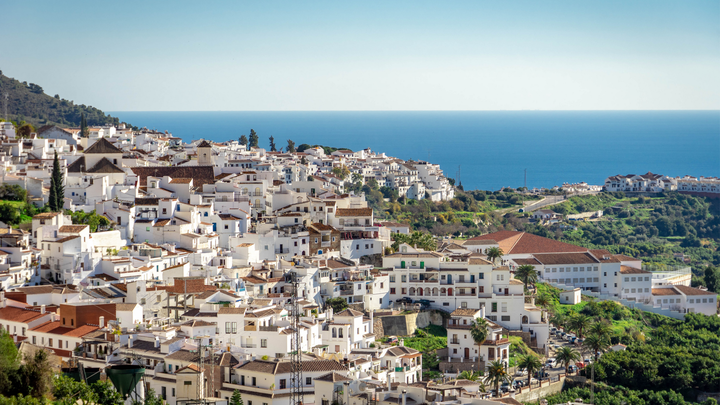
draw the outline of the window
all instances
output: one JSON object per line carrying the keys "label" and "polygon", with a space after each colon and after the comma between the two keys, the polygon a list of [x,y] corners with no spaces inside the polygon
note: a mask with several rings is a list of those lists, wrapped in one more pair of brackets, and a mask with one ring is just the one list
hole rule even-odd
{"label": "window", "polygon": [[261,339],[261,348],[267,348],[267,339]]}
{"label": "window", "polygon": [[225,333],[228,334],[236,334],[237,332],[237,322],[226,322],[225,325]]}
{"label": "window", "polygon": [[281,389],[283,389],[287,388],[286,379],[280,379],[280,383],[279,388]]}
{"label": "window", "polygon": [[497,303],[495,302],[494,301],[491,305],[491,311],[493,312],[497,312]]}
{"label": "window", "polygon": [[256,377],[252,377],[252,386],[256,386]]}
{"label": "window", "polygon": [[306,377],[306,385],[312,385],[312,377]]}
{"label": "window", "polygon": [[484,279],[484,273],[479,273],[479,279]]}
{"label": "window", "polygon": [[401,280],[403,283],[407,281],[407,275],[402,275],[401,278]]}
{"label": "window", "polygon": [[396,294],[396,289],[394,288],[390,288],[390,294]]}
{"label": "window", "polygon": [[171,388],[171,396],[174,397],[175,397],[176,393],[175,392],[175,388],[173,388],[175,387]]}
{"label": "window", "polygon": [[501,320],[507,322],[511,321],[510,320],[510,316],[504,315],[505,316],[501,316]]}
{"label": "window", "polygon": [[407,294],[407,290],[406,288],[402,288],[402,294],[405,295]]}

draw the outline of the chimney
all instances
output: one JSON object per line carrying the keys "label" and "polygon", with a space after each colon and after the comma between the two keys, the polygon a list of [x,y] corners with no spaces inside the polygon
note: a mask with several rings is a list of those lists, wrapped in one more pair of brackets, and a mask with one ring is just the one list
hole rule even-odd
{"label": "chimney", "polygon": [[157,335],[155,338],[155,346],[153,347],[157,348],[160,348],[160,339]]}
{"label": "chimney", "polygon": [[133,344],[133,338],[134,337],[130,336],[128,338],[128,348],[132,348]]}
{"label": "chimney", "polygon": [[105,320],[104,316],[100,316],[99,318],[99,322],[98,324],[100,329],[104,328],[105,324]]}
{"label": "chimney", "polygon": [[40,312],[41,314],[45,314],[46,312],[46,307],[45,305],[41,305]]}
{"label": "chimney", "polygon": [[373,330],[373,325],[374,313],[372,310],[370,313],[370,326],[369,331],[371,334],[374,333]]}
{"label": "chimney", "polygon": [[404,345],[404,339],[401,338],[399,342],[399,346],[403,347]]}
{"label": "chimney", "polygon": [[1,291],[0,294],[0,308],[2,308],[6,307],[5,291]]}
{"label": "chimney", "polygon": [[406,405],[407,393],[406,389],[405,391],[404,389],[402,392],[402,405]]}
{"label": "chimney", "polygon": [[18,339],[18,337],[16,333],[14,334],[13,335],[13,339],[14,343],[17,343]]}

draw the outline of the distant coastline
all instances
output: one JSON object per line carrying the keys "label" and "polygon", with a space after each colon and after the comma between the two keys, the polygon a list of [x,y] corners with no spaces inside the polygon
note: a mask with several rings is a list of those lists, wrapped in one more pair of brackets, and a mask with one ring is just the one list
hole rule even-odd
{"label": "distant coastline", "polygon": [[567,183],[584,182],[600,186],[609,175],[652,172],[673,176],[720,176],[720,111],[470,111],[322,112],[111,112],[110,114],[140,127],[169,131],[187,142],[195,139],[206,138],[221,142],[248,134],[251,127],[259,133],[261,147],[267,147],[269,135],[275,136],[276,142],[291,139],[297,144],[303,143],[344,146],[355,150],[367,148],[404,159],[424,160],[441,165],[446,176],[457,179],[460,168],[460,181],[466,189],[498,190],[504,187],[518,188],[524,185],[527,168],[527,187],[550,188]]}

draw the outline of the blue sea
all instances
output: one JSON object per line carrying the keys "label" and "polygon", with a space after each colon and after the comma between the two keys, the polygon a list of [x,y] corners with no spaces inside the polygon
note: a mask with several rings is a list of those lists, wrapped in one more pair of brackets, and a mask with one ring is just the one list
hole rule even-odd
{"label": "blue sea", "polygon": [[584,181],[593,184],[602,184],[607,176],[619,174],[643,174],[649,171],[667,175],[720,176],[720,111],[591,111],[587,112],[547,111],[367,112],[229,112],[110,112],[115,116],[136,126],[168,131],[186,141],[203,138],[221,142],[249,134],[251,127],[259,134],[261,147],[269,148],[269,137],[273,136],[278,147],[286,147],[286,139],[292,139],[297,146],[304,143],[348,148],[354,150],[369,148],[403,159],[424,160],[440,164],[446,176],[460,179],[465,189],[497,190],[507,186],[522,187],[527,170],[527,187],[546,187]]}

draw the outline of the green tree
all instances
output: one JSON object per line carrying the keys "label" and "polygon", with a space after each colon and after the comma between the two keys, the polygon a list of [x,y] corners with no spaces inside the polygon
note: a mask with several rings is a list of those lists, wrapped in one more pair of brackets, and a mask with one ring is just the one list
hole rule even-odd
{"label": "green tree", "polygon": [[499,388],[501,383],[508,382],[512,381],[512,376],[508,372],[503,362],[499,360],[495,360],[490,362],[487,368],[487,373],[484,379],[484,383],[495,387],[495,394],[499,397],[500,393]]}
{"label": "green tree", "polygon": [[535,304],[540,307],[545,308],[549,305],[550,305],[550,299],[547,294],[539,294],[535,299]]}
{"label": "green tree", "polygon": [[56,377],[53,387],[53,395],[55,398],[55,402],[60,405],[76,405],[78,400],[82,405],[97,404],[99,400],[98,395],[88,385],[83,382],[77,381],[70,377],[63,374]]}
{"label": "green tree", "polygon": [[525,290],[527,290],[529,284],[533,284],[533,285],[537,282],[538,278],[538,274],[534,266],[527,264],[518,267],[515,273],[515,278],[519,279],[523,281]]}
{"label": "green tree", "polygon": [[89,130],[84,112],[82,112],[81,115],[81,121],[80,125],[81,129],[80,136],[84,138],[88,138],[89,136]]}
{"label": "green tree", "polygon": [[569,327],[577,333],[579,338],[583,338],[583,331],[590,325],[591,319],[587,316],[582,314],[578,314],[571,317],[569,321]]}
{"label": "green tree", "polygon": [[346,179],[350,174],[350,170],[344,165],[332,168],[331,172],[336,176],[342,180]]}
{"label": "green tree", "polygon": [[581,357],[577,351],[571,347],[567,346],[562,347],[556,351],[555,355],[556,361],[563,365],[565,370],[565,374],[568,374],[568,369],[571,364],[575,362],[580,361]]}
{"label": "green tree", "polygon": [[276,146],[274,142],[274,137],[272,136],[269,137],[270,145],[270,150],[271,152],[275,152],[277,151]]}
{"label": "green tree", "polygon": [[610,344],[610,340],[605,336],[592,334],[587,336],[583,342],[583,346],[592,352],[596,362],[599,356],[599,354],[605,351],[609,348]]}
{"label": "green tree", "polygon": [[241,394],[238,390],[234,390],[232,395],[230,399],[230,405],[244,405]]}
{"label": "green tree", "polygon": [[492,247],[487,250],[486,254],[488,259],[495,264],[496,264],[496,260],[501,258],[502,257],[504,253],[501,248],[497,247]]}
{"label": "green tree", "polygon": [[16,374],[20,364],[20,355],[11,335],[6,331],[4,327],[0,327],[0,393],[7,393],[11,388],[12,384],[11,377]]}
{"label": "green tree", "polygon": [[602,320],[598,320],[590,325],[587,329],[589,335],[593,335],[602,337],[606,339],[610,339],[613,334],[613,330],[612,326],[608,321]]}
{"label": "green tree", "polygon": [[338,297],[334,298],[330,298],[326,300],[326,305],[331,307],[333,309],[333,313],[338,313],[342,311],[348,307],[347,301],[341,297]]}
{"label": "green tree", "polygon": [[713,292],[720,293],[720,269],[717,268],[709,264],[704,271],[704,277],[705,285],[707,286],[708,290]]}
{"label": "green tree", "polygon": [[290,153],[296,153],[295,144],[292,140],[287,140],[287,144],[288,144],[287,148],[287,152]]}
{"label": "green tree", "polygon": [[411,246],[419,248],[428,251],[435,251],[437,248],[437,244],[432,234],[424,232],[416,231],[409,235],[397,233],[391,235],[394,242],[392,245],[393,251],[398,251],[400,244],[405,243]]}
{"label": "green tree", "polygon": [[483,318],[477,317],[473,322],[470,331],[471,336],[474,342],[479,346],[487,339],[488,333],[488,329],[489,325],[487,321]]}
{"label": "green tree", "polygon": [[48,353],[43,349],[39,349],[25,356],[22,374],[24,378],[24,383],[31,395],[37,398],[42,398],[51,393],[52,385],[52,369],[50,365]]}
{"label": "green tree", "polygon": [[247,139],[246,135],[241,135],[241,137],[239,139],[239,144],[245,147],[245,149],[247,149],[248,141],[248,137]]}
{"label": "green tree", "polygon": [[[477,372],[470,370],[464,370],[459,374],[457,378],[459,379],[463,379],[475,382],[479,380],[480,376],[479,372]],[[481,390],[482,393],[485,390]]]}
{"label": "green tree", "polygon": [[63,177],[58,158],[57,151],[55,151],[51,178],[51,182],[49,200],[48,204],[51,211],[58,212],[62,210],[64,205],[64,192]]}
{"label": "green tree", "polygon": [[163,405],[164,402],[160,396],[156,394],[156,392],[151,388],[146,392],[145,397],[144,405]]}
{"label": "green tree", "polygon": [[96,405],[116,405],[124,403],[122,396],[114,387],[110,381],[98,381],[90,385],[91,390],[95,393],[97,399],[95,402]]}
{"label": "green tree", "polygon": [[250,148],[254,148],[258,147],[259,139],[258,135],[257,134],[254,130],[255,129],[251,129],[250,132],[249,140],[249,144]]}
{"label": "green tree", "polygon": [[542,368],[542,364],[539,358],[535,354],[529,353],[520,357],[518,360],[517,366],[522,369],[526,370],[528,374],[528,386],[530,388],[531,378],[534,373],[538,371]]}

